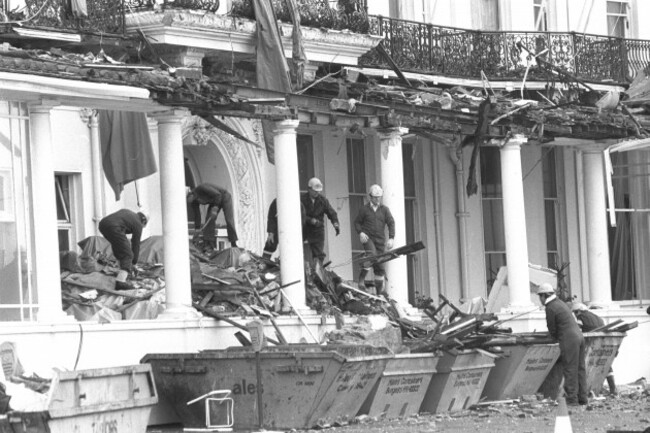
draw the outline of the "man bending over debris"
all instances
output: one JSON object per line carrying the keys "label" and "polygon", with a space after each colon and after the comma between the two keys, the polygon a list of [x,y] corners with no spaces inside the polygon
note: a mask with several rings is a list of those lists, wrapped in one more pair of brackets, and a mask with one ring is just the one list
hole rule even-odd
{"label": "man bending over debris", "polygon": [[[216,185],[208,183],[199,184],[187,197],[187,201],[192,205],[194,216],[195,228],[200,227],[205,245],[215,249],[216,247],[216,234],[215,229],[217,216],[222,209],[226,222],[227,234],[231,247],[237,247],[237,241],[238,239],[235,227],[234,211],[231,193],[226,189]],[[201,227],[200,205],[208,205],[208,210],[206,214],[205,223]]]}
{"label": "man bending over debris", "polygon": [[[127,209],[122,209],[105,217],[99,222],[99,230],[104,237],[108,240],[111,245],[114,255],[120,264],[120,268],[132,274],[133,266],[138,262],[140,246],[140,242],[143,228],[148,223],[149,217],[148,213],[142,209],[137,213]],[[130,243],[127,237],[128,233],[132,235]]]}
{"label": "man bending over debris", "polygon": [[585,361],[585,341],[581,331],[568,305],[556,296],[555,291],[549,283],[544,283],[539,286],[537,293],[543,306],[545,306],[547,327],[550,335],[559,342],[560,353],[560,360],[562,364],[567,405],[574,406],[588,404],[588,390]]}
{"label": "man bending over debris", "polygon": [[[589,310],[585,304],[578,302],[572,302],[571,309],[577,320],[583,333],[593,331],[605,325],[604,320],[596,314]],[[617,394],[613,369],[610,367],[608,374],[606,377],[611,396]]]}
{"label": "man bending over debris", "polygon": [[[387,250],[392,249],[395,235],[395,221],[388,207],[382,204],[383,190],[380,186],[375,184],[370,187],[369,192],[369,202],[360,208],[359,212],[354,222],[355,228],[360,237],[361,242],[367,255],[375,255],[383,253]],[[373,267],[375,282],[375,286],[377,294],[387,295],[384,291],[384,283],[385,271],[382,263],[374,263]],[[363,268],[360,273],[358,280],[359,289],[365,289],[365,278],[370,268]],[[385,240],[385,227],[388,227],[388,241]]]}

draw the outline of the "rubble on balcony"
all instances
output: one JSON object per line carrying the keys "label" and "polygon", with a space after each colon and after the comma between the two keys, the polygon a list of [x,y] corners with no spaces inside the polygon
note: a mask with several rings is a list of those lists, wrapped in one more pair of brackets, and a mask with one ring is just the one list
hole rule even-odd
{"label": "rubble on balcony", "polygon": [[[545,142],[557,137],[599,139],[632,137],[639,133],[639,127],[650,128],[650,117],[642,113],[632,116],[619,102],[628,96],[617,92],[596,91],[567,79],[542,91],[524,89],[510,90],[492,88],[486,79],[482,88],[453,85],[432,85],[424,82],[404,83],[404,80],[366,76],[356,68],[343,68],[337,73],[320,78],[304,93],[324,98],[331,98],[330,108],[334,111],[345,112],[349,114],[360,112],[366,107],[385,110],[386,121],[408,127],[413,132],[418,132],[420,125],[431,132],[468,133],[460,129],[463,124],[475,124],[480,105],[489,96],[492,107],[489,114],[490,127],[518,128],[531,139]],[[396,108],[409,109],[413,110],[411,115],[398,115]],[[429,109],[429,116],[425,118],[425,109]]]}

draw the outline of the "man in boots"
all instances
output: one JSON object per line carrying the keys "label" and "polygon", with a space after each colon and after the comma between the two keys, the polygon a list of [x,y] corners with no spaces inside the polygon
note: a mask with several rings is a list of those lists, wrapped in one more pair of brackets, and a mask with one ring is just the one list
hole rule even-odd
{"label": "man in boots", "polygon": [[305,217],[303,227],[303,241],[308,244],[311,255],[314,262],[318,261],[322,264],[326,255],[324,251],[325,239],[325,215],[329,219],[335,230],[336,236],[340,235],[340,228],[337,213],[323,194],[323,183],[317,178],[311,178],[308,182],[308,192],[301,194],[301,202],[305,211]]}
{"label": "man in boots", "polygon": [[[130,274],[134,274],[134,267],[138,262],[140,247],[140,242],[143,229],[147,224],[149,219],[149,214],[143,209],[136,213],[128,209],[121,209],[101,219],[98,227],[100,232],[111,245],[113,254],[120,264],[120,268]],[[128,239],[127,235],[131,235],[131,240]]]}
{"label": "man in boots", "polygon": [[541,302],[545,307],[547,327],[550,335],[559,342],[560,356],[564,379],[564,387],[566,394],[566,402],[568,406],[588,405],[588,388],[585,361],[585,341],[582,333],[568,305],[556,296],[555,291],[549,283],[544,283],[539,286],[537,293]]}
{"label": "man in boots", "polygon": [[[571,306],[572,311],[578,321],[582,332],[591,332],[605,325],[604,320],[590,310],[588,308],[585,304],[578,302],[573,302]],[[608,374],[606,378],[611,396],[616,396],[617,392],[613,370],[610,366]]]}
{"label": "man in boots", "polygon": [[[367,255],[371,256],[383,253],[388,250],[392,249],[395,235],[395,221],[388,207],[384,206],[381,202],[383,195],[383,191],[381,187],[375,184],[370,187],[369,192],[369,202],[364,205],[359,211],[354,223],[355,228],[360,238],[362,244]],[[385,273],[383,263],[376,263],[372,266],[374,273],[374,282],[377,293],[388,297],[384,289]],[[363,268],[360,273],[358,283],[360,289],[365,289],[365,278],[370,268]],[[385,232],[386,226],[388,229],[388,240],[386,240]]]}

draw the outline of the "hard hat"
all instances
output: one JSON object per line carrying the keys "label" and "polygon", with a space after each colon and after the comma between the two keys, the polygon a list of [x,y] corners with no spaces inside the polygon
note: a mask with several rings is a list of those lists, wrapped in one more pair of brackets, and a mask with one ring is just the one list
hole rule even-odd
{"label": "hard hat", "polygon": [[319,178],[313,177],[315,178],[311,178],[308,182],[308,188],[312,189],[315,191],[319,192],[323,190],[323,185]]}
{"label": "hard hat", "polygon": [[150,215],[148,211],[146,209],[142,208],[139,209],[138,213],[144,221],[144,222],[142,223],[146,225],[150,219]]}
{"label": "hard hat", "polygon": [[370,187],[369,191],[369,195],[373,197],[382,197],[383,195],[383,190],[379,185],[375,184],[374,184]]}
{"label": "hard hat", "polygon": [[574,311],[581,311],[588,310],[588,308],[585,304],[578,302],[573,302],[571,305],[571,310]]}
{"label": "hard hat", "polygon": [[550,283],[543,283],[538,287],[537,292],[537,294],[553,294],[556,292],[555,291]]}

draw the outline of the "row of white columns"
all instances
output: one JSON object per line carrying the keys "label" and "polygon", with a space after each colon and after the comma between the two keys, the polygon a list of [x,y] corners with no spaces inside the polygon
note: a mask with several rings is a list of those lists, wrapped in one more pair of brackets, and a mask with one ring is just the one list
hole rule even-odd
{"label": "row of white columns", "polygon": [[[505,234],[508,286],[510,302],[508,309],[513,310],[527,309],[531,306],[529,276],[524,200],[524,193],[521,160],[521,145],[527,141],[524,136],[518,135],[506,143],[500,150],[503,197],[504,228]],[[610,305],[612,301],[611,292],[608,238],[606,215],[605,174],[602,149],[590,148],[583,152],[585,208],[587,240],[587,250],[589,274],[589,302],[603,306]]]}
{"label": "row of white columns", "polygon": [[[159,132],[161,195],[167,306],[162,318],[188,318],[197,315],[191,304],[189,256],[189,240],[187,234],[187,214],[185,206],[177,206],[185,201],[184,173],[182,139],[182,120],[189,114],[184,110],[177,110],[156,116]],[[32,155],[32,178],[35,222],[34,226],[36,279],[39,307],[38,321],[54,321],[63,318],[59,272],[56,202],[52,187],[54,170],[50,112],[54,105],[41,104],[29,106]],[[306,309],[302,239],[300,228],[300,211],[296,140],[297,120],[276,121],[274,134],[281,271],[281,278],[284,283],[299,281],[285,289],[289,302],[298,311]],[[510,309],[528,308],[530,300],[523,183],[521,163],[521,144],[527,140],[522,136],[515,136],[501,148],[501,161],[506,248]],[[601,152],[583,152],[590,294],[592,302],[603,304],[611,303],[603,162]],[[381,157],[381,184],[384,189],[384,204],[390,208],[396,223],[395,245],[400,246],[406,243],[402,146],[402,136],[409,131],[404,128],[390,128],[379,133]],[[388,293],[400,303],[408,304],[407,272],[406,259],[402,256],[387,263]]]}

